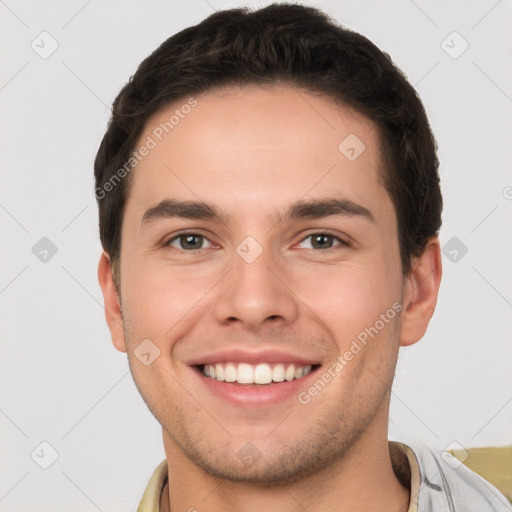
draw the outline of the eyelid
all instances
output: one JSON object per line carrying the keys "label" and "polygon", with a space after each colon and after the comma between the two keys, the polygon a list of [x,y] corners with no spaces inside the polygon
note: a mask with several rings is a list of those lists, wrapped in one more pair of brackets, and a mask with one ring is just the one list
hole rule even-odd
{"label": "eyelid", "polygon": [[[339,241],[341,245],[346,246],[350,246],[353,244],[349,240],[348,236],[343,237],[340,233],[332,231],[328,229],[316,229],[303,236],[298,243],[301,243],[307,239],[314,235],[326,235],[330,236]],[[333,250],[335,247],[328,249],[324,249],[323,251]]]}
{"label": "eyelid", "polygon": [[[328,235],[339,241],[342,246],[351,246],[351,242],[342,236],[337,232],[332,231],[328,229],[316,229],[303,236],[294,246],[303,242],[314,235]],[[191,229],[189,230],[180,231],[164,239],[161,246],[167,247],[171,247],[170,243],[183,236],[190,235],[197,235],[203,238],[213,245],[218,245],[207,236],[200,231],[202,230],[195,230]],[[186,252],[194,252],[192,251],[186,251],[183,249],[173,248],[179,251]],[[335,247],[328,249],[323,249],[322,252],[323,252],[335,249]],[[199,249],[194,250],[199,252],[203,248]]]}
{"label": "eyelid", "polygon": [[[201,233],[201,230],[195,229],[180,231],[169,236],[166,236],[161,243],[161,247],[170,247],[171,242],[176,240],[183,236],[190,235],[195,235],[199,236],[203,238],[213,245],[217,245],[210,237],[205,235],[206,234]],[[192,250],[186,251],[182,249],[178,249],[173,247],[174,249],[185,252],[193,252]],[[197,249],[194,251],[201,250],[202,249]]]}

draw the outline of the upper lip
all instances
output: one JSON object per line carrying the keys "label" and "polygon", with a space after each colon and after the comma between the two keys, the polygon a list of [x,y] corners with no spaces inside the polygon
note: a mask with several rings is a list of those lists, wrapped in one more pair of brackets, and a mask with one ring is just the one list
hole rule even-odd
{"label": "upper lip", "polygon": [[320,364],[316,360],[300,356],[287,352],[275,350],[269,350],[249,351],[237,349],[223,350],[186,361],[187,364],[192,366],[219,363],[236,362],[254,364],[264,363],[271,364],[284,363],[304,365],[309,365]]}

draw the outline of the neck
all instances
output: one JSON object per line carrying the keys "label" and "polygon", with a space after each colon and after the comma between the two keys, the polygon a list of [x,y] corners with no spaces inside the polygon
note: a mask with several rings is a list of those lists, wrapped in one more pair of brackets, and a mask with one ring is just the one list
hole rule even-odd
{"label": "neck", "polygon": [[315,474],[298,482],[281,486],[267,487],[218,479],[201,470],[187,458],[164,431],[164,441],[169,471],[168,484],[164,490],[161,506],[161,512],[172,512],[180,510],[219,512],[259,512],[263,509],[279,510],[283,512],[302,512],[306,510],[348,510],[355,511],[378,510],[383,512],[408,511],[411,491],[401,485],[393,470],[390,455],[387,435],[379,437],[368,431],[346,452],[342,460],[338,460]]}

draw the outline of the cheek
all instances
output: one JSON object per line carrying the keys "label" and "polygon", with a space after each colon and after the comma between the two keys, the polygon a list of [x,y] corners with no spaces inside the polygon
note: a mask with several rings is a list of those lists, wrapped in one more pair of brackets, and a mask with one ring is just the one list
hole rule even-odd
{"label": "cheek", "polygon": [[[132,373],[139,391],[154,414],[161,419],[163,412],[161,408],[163,403],[175,410],[180,402],[180,386],[174,385],[174,379],[179,377],[173,355],[173,348],[175,341],[186,335],[195,311],[194,306],[204,291],[198,296],[198,286],[190,279],[186,279],[182,273],[139,263],[136,267],[138,271],[130,273],[128,267],[125,276],[131,276],[123,281],[123,304],[126,304],[124,318],[129,360]],[[162,385],[166,387],[166,396],[164,400],[161,395]]]}
{"label": "cheek", "polygon": [[198,312],[202,309],[207,301],[206,295],[218,279],[212,272],[206,275],[201,275],[188,268],[173,268],[168,265],[146,263],[141,261],[133,264],[133,272],[128,268],[126,273],[130,277],[123,281],[123,300],[129,309],[129,327],[132,335],[141,340],[147,338],[155,342],[160,348],[168,353],[173,339],[179,339],[190,328],[191,322],[197,321]]}
{"label": "cheek", "polygon": [[376,322],[382,314],[388,310],[399,297],[393,276],[383,268],[382,262],[375,261],[372,265],[368,264],[348,263],[344,266],[319,268],[310,273],[302,273],[296,289],[298,294],[321,321],[323,321],[333,334],[340,345],[348,343],[362,331]]}

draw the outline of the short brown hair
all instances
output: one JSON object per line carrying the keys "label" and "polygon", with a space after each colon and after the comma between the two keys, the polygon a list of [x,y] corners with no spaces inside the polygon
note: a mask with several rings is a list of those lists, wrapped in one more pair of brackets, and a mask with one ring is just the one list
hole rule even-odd
{"label": "short brown hair", "polygon": [[441,224],[442,201],[438,171],[437,146],[420,98],[405,76],[393,63],[390,57],[362,35],[340,26],[319,9],[292,4],[274,4],[255,11],[245,8],[217,11],[197,25],[185,29],[169,38],[144,60],[113,102],[111,119],[96,156],[94,167],[99,214],[100,239],[114,266],[120,259],[122,221],[130,177],[119,179],[119,169],[125,168],[148,119],[171,102],[223,86],[233,85],[286,83],[305,90],[327,95],[354,108],[374,121],[379,130],[385,186],[394,205],[398,221],[398,235],[403,274],[409,274],[411,257],[422,253],[429,238],[438,234]]}

